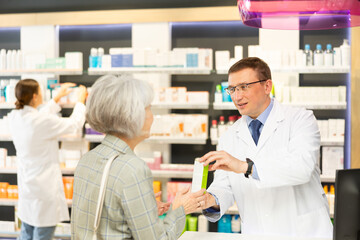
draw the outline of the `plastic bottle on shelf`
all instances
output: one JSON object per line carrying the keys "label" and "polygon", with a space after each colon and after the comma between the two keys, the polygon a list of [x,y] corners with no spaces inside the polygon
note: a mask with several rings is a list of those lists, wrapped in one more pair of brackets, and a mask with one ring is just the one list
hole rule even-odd
{"label": "plastic bottle on shelf", "polygon": [[221,85],[219,84],[217,85],[216,86],[216,90],[214,96],[214,102],[217,103],[222,103],[223,101],[223,99],[221,89]]}
{"label": "plastic bottle on shelf", "polygon": [[23,57],[22,52],[20,49],[16,51],[16,61],[15,59],[16,64],[15,68],[18,69],[22,69],[23,67]]}
{"label": "plastic bottle on shelf", "polygon": [[205,216],[201,214],[201,215],[198,216],[198,232],[208,232],[208,221]]}
{"label": "plastic bottle on shelf", "polygon": [[212,120],[212,125],[210,129],[210,139],[213,140],[217,140],[218,138],[218,131],[217,120]]}
{"label": "plastic bottle on shelf", "polygon": [[304,56],[304,65],[307,66],[312,66],[313,64],[313,53],[311,49],[310,50],[310,45],[308,44],[305,45]]}
{"label": "plastic bottle on shelf", "polygon": [[332,49],[332,45],[331,44],[327,44],[326,50],[324,54],[324,65],[327,66],[333,66],[334,64],[334,54]]}
{"label": "plastic bottle on shelf", "polygon": [[0,70],[5,70],[7,69],[6,64],[7,57],[6,52],[6,50],[5,49],[1,49],[0,52]]}
{"label": "plastic bottle on shelf", "polygon": [[155,151],[154,154],[154,160],[153,169],[157,170],[160,169],[160,165],[162,162],[162,155],[160,151]]}
{"label": "plastic bottle on shelf", "polygon": [[231,233],[231,216],[226,214],[222,216],[218,222],[218,232],[229,233]]}
{"label": "plastic bottle on shelf", "polygon": [[104,53],[104,49],[100,47],[100,48],[97,49],[97,68],[102,68],[102,60]]}
{"label": "plastic bottle on shelf", "polygon": [[239,215],[234,215],[232,216],[231,225],[231,232],[234,233],[240,233],[241,231],[241,220]]}
{"label": "plastic bottle on shelf", "polygon": [[228,119],[229,121],[227,123],[227,127],[229,127],[233,125],[235,121],[235,116],[229,116]]}
{"label": "plastic bottle on shelf", "polygon": [[12,50],[11,55],[11,61],[12,69],[17,69],[17,61],[16,63],[17,57],[17,52],[16,50]]}
{"label": "plastic bottle on shelf", "polygon": [[91,48],[90,52],[89,61],[89,67],[92,68],[96,68],[98,66],[97,49],[95,48]]}
{"label": "plastic bottle on shelf", "polygon": [[219,120],[218,129],[218,138],[220,138],[223,133],[227,130],[227,127],[225,123],[225,119],[224,116],[220,116]]}
{"label": "plastic bottle on shelf", "polygon": [[340,47],[341,51],[341,60],[342,66],[350,66],[350,48],[349,41],[346,39],[344,39],[343,43]]}
{"label": "plastic bottle on shelf", "polygon": [[334,214],[334,210],[335,194],[335,190],[334,185],[332,185],[330,186],[329,201],[329,206],[330,214]]}
{"label": "plastic bottle on shelf", "polygon": [[317,44],[316,47],[316,51],[314,53],[314,66],[323,66],[324,64],[324,56],[321,44]]}
{"label": "plastic bottle on shelf", "polygon": [[12,50],[8,50],[6,54],[6,69],[10,70],[11,69],[14,67],[12,66],[11,63]]}

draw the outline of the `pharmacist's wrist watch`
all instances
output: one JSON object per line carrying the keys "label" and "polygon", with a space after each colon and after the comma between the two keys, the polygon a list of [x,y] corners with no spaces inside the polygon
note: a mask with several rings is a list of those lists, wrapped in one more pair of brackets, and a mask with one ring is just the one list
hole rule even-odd
{"label": "pharmacist's wrist watch", "polygon": [[248,163],[248,167],[246,173],[244,174],[246,178],[249,178],[249,175],[251,175],[253,164],[254,164],[253,161],[248,158],[246,158],[246,162]]}

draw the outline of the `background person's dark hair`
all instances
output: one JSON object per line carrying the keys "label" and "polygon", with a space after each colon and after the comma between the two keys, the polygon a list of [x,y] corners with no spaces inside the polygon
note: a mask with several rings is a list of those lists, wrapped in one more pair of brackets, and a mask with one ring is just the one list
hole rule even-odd
{"label": "background person's dark hair", "polygon": [[17,99],[15,103],[16,109],[23,109],[24,105],[29,105],[32,99],[34,94],[38,94],[39,92],[39,85],[37,81],[33,79],[23,79],[25,80],[21,80],[16,84],[15,91],[15,95]]}
{"label": "background person's dark hair", "polygon": [[258,78],[260,80],[264,80],[271,79],[271,71],[269,67],[266,62],[265,63],[262,59],[255,57],[249,57],[240,60],[231,66],[228,72],[228,74],[234,73],[247,68],[250,68],[257,72]]}

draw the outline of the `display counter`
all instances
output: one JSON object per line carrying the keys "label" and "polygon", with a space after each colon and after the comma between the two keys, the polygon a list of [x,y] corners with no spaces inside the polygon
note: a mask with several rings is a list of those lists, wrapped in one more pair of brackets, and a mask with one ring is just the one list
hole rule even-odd
{"label": "display counter", "polygon": [[195,240],[193,239],[199,240],[203,239],[210,240],[333,240],[330,238],[307,238],[291,237],[269,236],[246,235],[244,234],[226,233],[204,232],[195,232],[187,231],[177,240]]}

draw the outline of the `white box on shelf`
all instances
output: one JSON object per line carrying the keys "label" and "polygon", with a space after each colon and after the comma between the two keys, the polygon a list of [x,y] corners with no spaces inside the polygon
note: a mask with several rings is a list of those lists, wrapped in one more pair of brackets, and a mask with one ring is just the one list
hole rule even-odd
{"label": "white box on shelf", "polygon": [[236,61],[238,61],[242,59],[243,57],[243,46],[239,45],[235,45],[234,48],[234,57]]}
{"label": "white box on shelf", "polygon": [[345,119],[337,119],[336,122],[336,138],[340,140],[344,141],[345,131]]}
{"label": "white box on shelf", "polygon": [[0,221],[0,231],[5,232],[14,232],[15,230],[15,222],[11,221]]}
{"label": "white box on shelf", "polygon": [[330,135],[328,135],[330,139],[336,139],[337,137],[337,119],[329,119],[328,122],[328,134]]}
{"label": "white box on shelf", "polygon": [[186,92],[187,97],[187,101],[190,103],[196,104],[199,103],[209,103],[209,92],[205,91],[190,91]]}
{"label": "white box on shelf", "polygon": [[343,169],[344,167],[344,154],[343,147],[323,147],[322,150],[322,175],[326,177],[331,177],[335,178],[337,168],[338,169]]}
{"label": "white box on shelf", "polygon": [[83,53],[81,52],[65,52],[65,63],[66,69],[83,69]]}
{"label": "white box on shelf", "polygon": [[208,171],[208,166],[210,165],[204,166],[203,163],[201,163],[199,162],[199,158],[196,158],[194,162],[194,167],[193,172],[191,192],[196,192],[202,189],[206,189],[207,185]]}
{"label": "white box on shelf", "polygon": [[346,86],[340,86],[338,87],[339,91],[339,100],[341,103],[345,103],[346,101]]}
{"label": "white box on shelf", "polygon": [[228,70],[229,66],[230,56],[230,51],[215,51],[215,64],[216,70]]}

